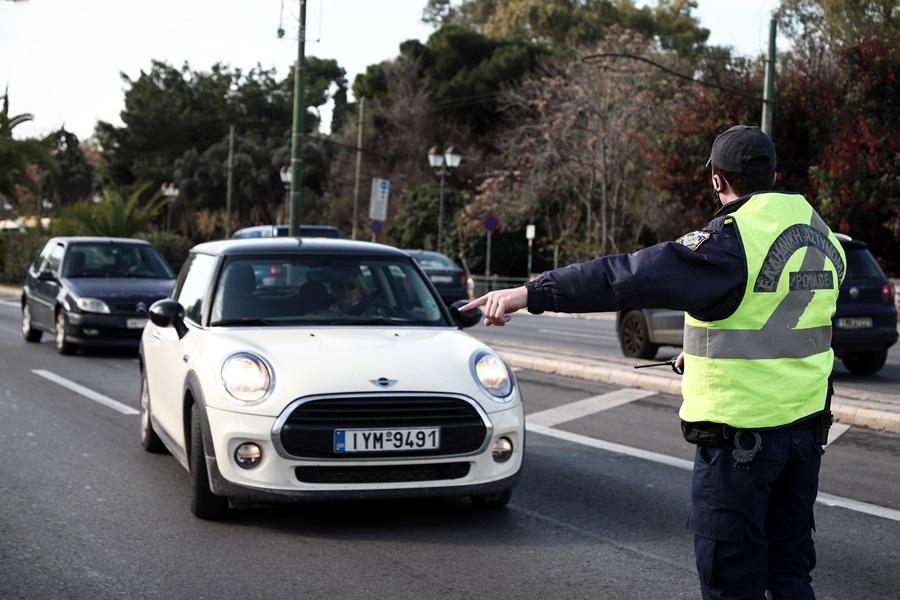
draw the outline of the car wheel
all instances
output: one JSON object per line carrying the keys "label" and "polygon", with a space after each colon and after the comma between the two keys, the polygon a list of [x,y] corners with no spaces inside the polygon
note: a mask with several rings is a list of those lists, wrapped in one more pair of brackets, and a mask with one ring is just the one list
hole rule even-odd
{"label": "car wheel", "polygon": [[32,318],[30,308],[26,301],[22,306],[22,331],[25,341],[30,342],[38,342],[41,340],[43,333],[42,331],[33,327]]}
{"label": "car wheel", "polygon": [[490,494],[472,496],[471,499],[473,505],[479,508],[484,508],[495,509],[504,508],[510,500],[512,495],[512,489],[502,491]]}
{"label": "car wheel", "polygon": [[878,351],[857,353],[852,355],[852,357],[845,357],[841,359],[844,365],[852,374],[859,375],[870,375],[876,373],[885,365],[888,353],[888,349],[883,349]]}
{"label": "car wheel", "polygon": [[151,415],[149,391],[147,383],[146,373],[142,371],[141,377],[140,406],[140,424],[141,426],[140,435],[142,447],[148,452],[153,453],[162,453],[166,452],[166,448],[154,430],[151,421]]}
{"label": "car wheel", "polygon": [[653,359],[659,350],[659,346],[650,342],[648,328],[644,314],[638,310],[631,310],[622,317],[619,333],[620,345],[625,356],[647,359]]}
{"label": "car wheel", "polygon": [[67,340],[65,331],[68,321],[65,310],[61,309],[57,312],[56,320],[55,339],[55,343],[58,353],[62,355],[69,355],[74,354],[77,350],[77,345]]}
{"label": "car wheel", "polygon": [[224,517],[228,511],[228,499],[214,494],[210,488],[201,428],[199,408],[194,404],[191,411],[191,431],[189,464],[192,490],[191,501],[191,510],[196,517],[206,520],[218,519]]}

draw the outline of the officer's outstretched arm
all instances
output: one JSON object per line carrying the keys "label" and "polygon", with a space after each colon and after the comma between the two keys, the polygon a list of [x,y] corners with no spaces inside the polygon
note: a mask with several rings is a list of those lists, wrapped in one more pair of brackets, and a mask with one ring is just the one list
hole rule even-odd
{"label": "officer's outstretched arm", "polygon": [[503,326],[511,319],[510,314],[527,307],[527,289],[523,286],[515,288],[492,291],[472,301],[458,310],[465,311],[479,306],[483,307],[484,317],[484,324],[488,326],[492,325]]}

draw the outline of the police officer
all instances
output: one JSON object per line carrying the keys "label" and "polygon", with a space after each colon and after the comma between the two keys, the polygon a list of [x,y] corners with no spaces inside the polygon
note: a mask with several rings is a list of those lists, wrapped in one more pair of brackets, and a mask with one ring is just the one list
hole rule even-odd
{"label": "police officer", "polygon": [[715,198],[723,205],[709,224],[672,242],[664,242],[629,255],[607,256],[543,273],[540,278],[518,288],[489,292],[461,309],[483,306],[485,325],[504,325],[517,310],[581,313],[618,310],[625,307],[685,309],[684,349],[676,365],[684,367],[681,414],[684,438],[696,445],[688,529],[692,531],[703,599],[764,599],[767,590],[775,600],[814,598],[810,574],[816,563],[812,534],[813,514],[823,444],[830,424],[831,324],[846,259],[839,242],[810,204],[799,194],[774,191],[776,154],[773,142],[757,127],[736,125],[715,138],[708,165]]}

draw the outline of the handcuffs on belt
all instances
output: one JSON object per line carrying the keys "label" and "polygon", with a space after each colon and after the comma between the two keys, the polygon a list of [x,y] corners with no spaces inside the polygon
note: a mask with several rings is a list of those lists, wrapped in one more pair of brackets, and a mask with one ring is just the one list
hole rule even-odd
{"label": "handcuffs on belt", "polygon": [[[734,436],[734,443],[735,449],[732,453],[732,456],[735,460],[733,467],[746,470],[750,470],[750,463],[762,447],[760,433],[753,431],[737,430]],[[741,446],[740,440],[743,433],[749,433],[753,435],[754,439],[754,446],[748,450]]]}

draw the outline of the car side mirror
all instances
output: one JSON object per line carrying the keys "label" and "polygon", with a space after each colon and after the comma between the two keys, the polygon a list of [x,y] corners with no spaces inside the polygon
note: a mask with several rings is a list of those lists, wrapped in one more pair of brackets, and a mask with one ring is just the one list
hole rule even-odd
{"label": "car side mirror", "polygon": [[40,281],[55,281],[56,278],[51,271],[47,270],[42,270],[44,271],[39,272],[37,278]]}
{"label": "car side mirror", "polygon": [[188,330],[184,322],[184,308],[177,301],[170,299],[163,299],[155,302],[151,305],[148,314],[151,321],[159,327],[174,327],[180,340],[187,334]]}
{"label": "car side mirror", "polygon": [[473,326],[481,322],[483,316],[483,312],[480,307],[473,308],[467,311],[459,311],[460,307],[464,306],[470,302],[467,300],[459,300],[452,303],[449,308],[451,316],[460,328],[465,328]]}

